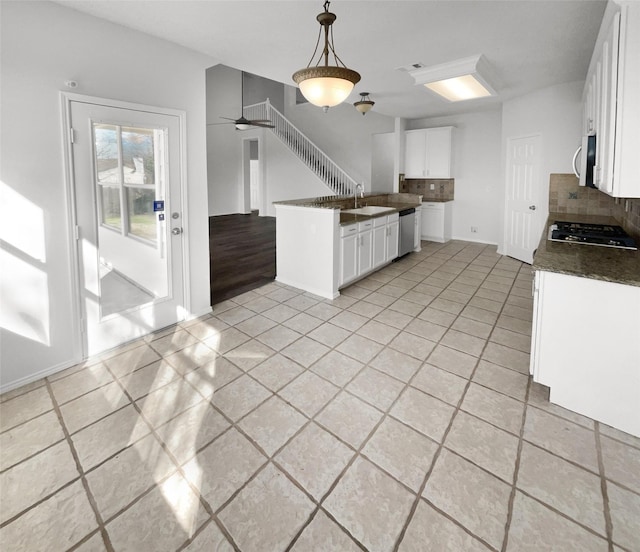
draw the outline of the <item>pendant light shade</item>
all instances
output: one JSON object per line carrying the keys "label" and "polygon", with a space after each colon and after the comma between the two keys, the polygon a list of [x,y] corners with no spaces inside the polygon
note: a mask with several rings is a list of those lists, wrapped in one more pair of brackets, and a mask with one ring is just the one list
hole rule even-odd
{"label": "pendant light shade", "polygon": [[[308,67],[294,73],[292,78],[299,86],[301,92],[308,101],[314,105],[327,109],[343,102],[348,97],[356,83],[360,81],[360,76],[356,71],[346,68],[335,52],[331,27],[336,18],[335,14],[328,11],[329,1],[325,1],[324,6],[325,11],[318,15],[317,19],[321,26],[317,44]],[[324,30],[324,48],[315,66],[311,66],[318,49],[323,28]],[[329,57],[330,53],[334,56],[335,65],[329,65]],[[320,65],[321,60],[324,60],[324,64]]]}
{"label": "pendant light shade", "polygon": [[370,111],[375,104],[369,97],[369,92],[360,92],[361,100],[354,103],[355,108],[364,116],[368,112]]}

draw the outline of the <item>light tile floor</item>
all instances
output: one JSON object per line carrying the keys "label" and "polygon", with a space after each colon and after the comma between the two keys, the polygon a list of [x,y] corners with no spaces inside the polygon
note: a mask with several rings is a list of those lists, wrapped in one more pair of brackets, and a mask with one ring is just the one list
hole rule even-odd
{"label": "light tile floor", "polygon": [[530,266],[496,254],[494,247],[458,242],[442,245],[425,242],[423,249],[349,287],[336,301],[325,301],[275,282],[214,307],[214,315],[184,323],[1,397],[0,544],[2,550],[159,551],[355,551],[640,550],[640,440],[548,403],[546,390],[527,377],[532,306]]}

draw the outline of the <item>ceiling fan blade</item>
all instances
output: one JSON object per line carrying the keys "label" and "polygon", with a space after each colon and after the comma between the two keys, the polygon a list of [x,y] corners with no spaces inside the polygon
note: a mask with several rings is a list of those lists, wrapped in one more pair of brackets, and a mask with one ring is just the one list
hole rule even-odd
{"label": "ceiling fan blade", "polygon": [[229,122],[213,123],[207,123],[207,126],[228,125],[231,124],[235,124],[235,121],[233,120],[229,120]]}
{"label": "ceiling fan blade", "polygon": [[275,128],[275,125],[271,124],[261,123],[256,121],[252,121],[249,123],[253,126],[265,128]]}
{"label": "ceiling fan blade", "polygon": [[235,122],[236,120],[236,119],[225,117],[220,116],[219,118]]}
{"label": "ceiling fan blade", "polygon": [[249,121],[251,122],[249,123],[267,123],[271,124],[272,122],[272,121],[267,119],[265,120],[260,120],[254,119]]}

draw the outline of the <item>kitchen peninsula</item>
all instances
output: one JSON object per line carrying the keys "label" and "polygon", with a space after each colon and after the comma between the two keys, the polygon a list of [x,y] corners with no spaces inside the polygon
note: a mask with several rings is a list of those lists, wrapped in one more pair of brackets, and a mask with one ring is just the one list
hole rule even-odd
{"label": "kitchen peninsula", "polygon": [[332,196],[276,202],[276,280],[325,298],[333,299],[339,296],[339,289],[391,262],[398,255],[399,213],[407,209],[417,209],[413,234],[415,251],[420,249],[420,208],[422,199],[420,195],[405,193],[380,194],[370,193],[356,199],[352,196]]}

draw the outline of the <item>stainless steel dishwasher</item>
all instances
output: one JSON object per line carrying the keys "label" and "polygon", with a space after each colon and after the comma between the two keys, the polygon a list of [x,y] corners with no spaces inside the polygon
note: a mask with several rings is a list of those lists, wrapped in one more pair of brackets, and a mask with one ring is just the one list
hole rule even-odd
{"label": "stainless steel dishwasher", "polygon": [[415,219],[415,208],[410,208],[399,211],[399,224],[400,228],[399,237],[399,257],[401,257],[412,251],[414,247]]}

